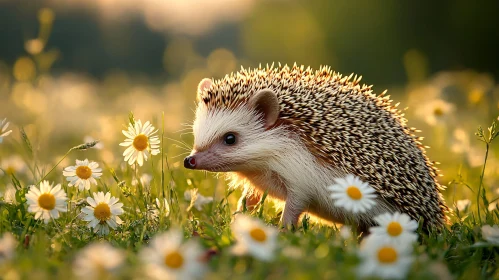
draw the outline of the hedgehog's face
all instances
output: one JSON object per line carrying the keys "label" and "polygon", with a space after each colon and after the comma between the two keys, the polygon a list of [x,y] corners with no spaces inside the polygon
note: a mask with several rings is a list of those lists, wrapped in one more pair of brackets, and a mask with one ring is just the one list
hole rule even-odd
{"label": "hedgehog's face", "polygon": [[277,120],[279,109],[276,95],[271,90],[262,90],[251,97],[248,103],[235,109],[208,107],[203,101],[199,102],[193,127],[194,139],[194,146],[190,155],[184,159],[184,166],[188,168],[218,172],[235,171],[248,171],[261,168],[268,161],[269,151],[272,147],[272,137],[278,130],[271,128]]}

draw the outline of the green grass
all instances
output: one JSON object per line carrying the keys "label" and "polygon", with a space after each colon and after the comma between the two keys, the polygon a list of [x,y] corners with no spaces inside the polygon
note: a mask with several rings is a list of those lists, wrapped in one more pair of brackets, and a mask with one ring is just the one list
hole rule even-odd
{"label": "green grass", "polygon": [[[37,159],[37,152],[22,128],[20,142],[12,144],[27,160],[30,171],[25,174],[11,174],[0,179],[3,185],[10,181],[16,188],[15,203],[2,202],[0,210],[0,233],[12,232],[19,242],[14,259],[0,265],[0,273],[7,279],[68,279],[72,274],[72,263],[78,251],[89,243],[99,240],[106,240],[114,246],[126,250],[126,264],[115,277],[126,279],[139,278],[144,274],[137,253],[155,234],[166,231],[172,227],[182,227],[186,238],[196,238],[206,249],[216,253],[208,260],[209,269],[206,275],[208,279],[324,279],[332,278],[354,279],[356,267],[360,261],[357,256],[358,242],[354,240],[342,240],[335,226],[313,222],[305,216],[298,229],[280,233],[278,237],[279,246],[274,262],[265,262],[249,257],[235,257],[229,252],[234,240],[230,228],[237,200],[240,194],[239,190],[229,190],[221,181],[206,173],[186,170],[178,165],[174,167],[167,153],[163,152],[141,168],[120,164],[113,166],[102,165],[104,173],[97,186],[93,186],[91,191],[109,191],[124,203],[125,214],[121,216],[124,223],[105,237],[94,234],[78,216],[85,204],[84,198],[90,195],[89,191],[80,192],[66,184],[58,165],[42,168]],[[438,233],[422,234],[414,252],[415,260],[408,279],[420,279],[441,278],[447,275],[462,279],[491,279],[499,277],[497,258],[499,247],[484,243],[481,237],[481,226],[487,224],[498,224],[499,214],[497,210],[489,211],[484,177],[486,165],[484,164],[478,186],[470,186],[476,196],[473,211],[457,212],[451,216],[452,225]],[[45,224],[35,219],[32,213],[28,213],[25,195],[30,185],[43,179],[62,184],[69,198],[68,211],[58,219]],[[271,200],[267,199],[249,214],[264,220],[272,226],[278,226],[279,214]],[[190,202],[183,199],[183,191],[197,187],[204,196],[214,196],[214,201],[199,211],[189,206]],[[479,128],[477,135],[487,146],[486,161],[491,143],[498,134],[495,122],[486,132]],[[88,146],[84,144],[70,149],[66,155],[70,161],[87,158]],[[155,198],[166,198],[170,206],[170,214],[154,215]],[[150,187],[132,184],[133,180],[139,178],[145,171],[153,176]],[[462,185],[466,183],[456,175],[457,179],[450,185]],[[60,163],[64,158],[54,159]]]}

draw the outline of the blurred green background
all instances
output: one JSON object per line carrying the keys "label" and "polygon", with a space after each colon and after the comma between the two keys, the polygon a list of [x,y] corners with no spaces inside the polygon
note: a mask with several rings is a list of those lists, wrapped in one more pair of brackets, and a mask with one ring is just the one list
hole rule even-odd
{"label": "blurred green background", "polygon": [[[126,123],[128,112],[133,111],[138,119],[151,120],[160,127],[161,113],[165,113],[166,144],[172,166],[178,167],[192,140],[185,124],[192,123],[196,85],[204,77],[219,78],[240,68],[275,62],[309,65],[315,68],[326,64],[342,74],[356,73],[379,94],[386,89],[406,112],[410,125],[423,130],[424,144],[432,147],[428,152],[431,159],[439,162],[444,175],[441,182],[452,187],[446,192],[451,202],[468,197],[472,192],[461,185],[450,183],[461,173],[465,181],[477,182],[486,148],[473,136],[478,125],[486,126],[499,115],[499,30],[499,1],[369,1],[215,0],[211,1],[175,0],[0,0],[0,119],[7,117],[15,127],[24,126],[34,143],[40,161],[52,164],[70,147],[81,143],[85,136],[101,140],[105,148],[86,155],[111,166],[120,164],[122,150],[117,145],[122,139],[121,130]],[[499,195],[499,154],[495,143],[485,175],[491,198]],[[15,161],[7,156],[7,150],[18,149],[19,134],[14,132],[11,143],[4,143],[0,149],[0,163],[5,168],[13,168]]]}

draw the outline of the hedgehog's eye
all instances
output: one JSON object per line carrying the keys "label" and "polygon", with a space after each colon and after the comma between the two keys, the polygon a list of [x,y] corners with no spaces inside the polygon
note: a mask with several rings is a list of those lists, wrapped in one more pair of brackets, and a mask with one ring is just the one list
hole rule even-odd
{"label": "hedgehog's eye", "polygon": [[236,136],[232,133],[228,132],[230,133],[227,133],[224,137],[224,143],[227,145],[231,145],[235,144],[236,140]]}

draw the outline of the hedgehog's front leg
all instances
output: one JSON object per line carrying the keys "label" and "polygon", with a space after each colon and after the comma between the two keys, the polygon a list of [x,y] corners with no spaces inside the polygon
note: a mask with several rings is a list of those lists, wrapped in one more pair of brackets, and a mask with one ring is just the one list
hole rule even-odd
{"label": "hedgehog's front leg", "polygon": [[261,193],[253,189],[249,186],[245,186],[242,193],[241,197],[238,202],[237,210],[238,212],[242,212],[244,210],[244,206],[246,206],[246,209],[251,211],[260,201],[262,197]]}
{"label": "hedgehog's front leg", "polygon": [[281,224],[284,228],[288,228],[290,226],[294,226],[295,228],[297,227],[299,218],[304,211],[305,209],[305,204],[301,201],[297,200],[293,195],[288,195],[286,199],[283,213],[281,217]]}

